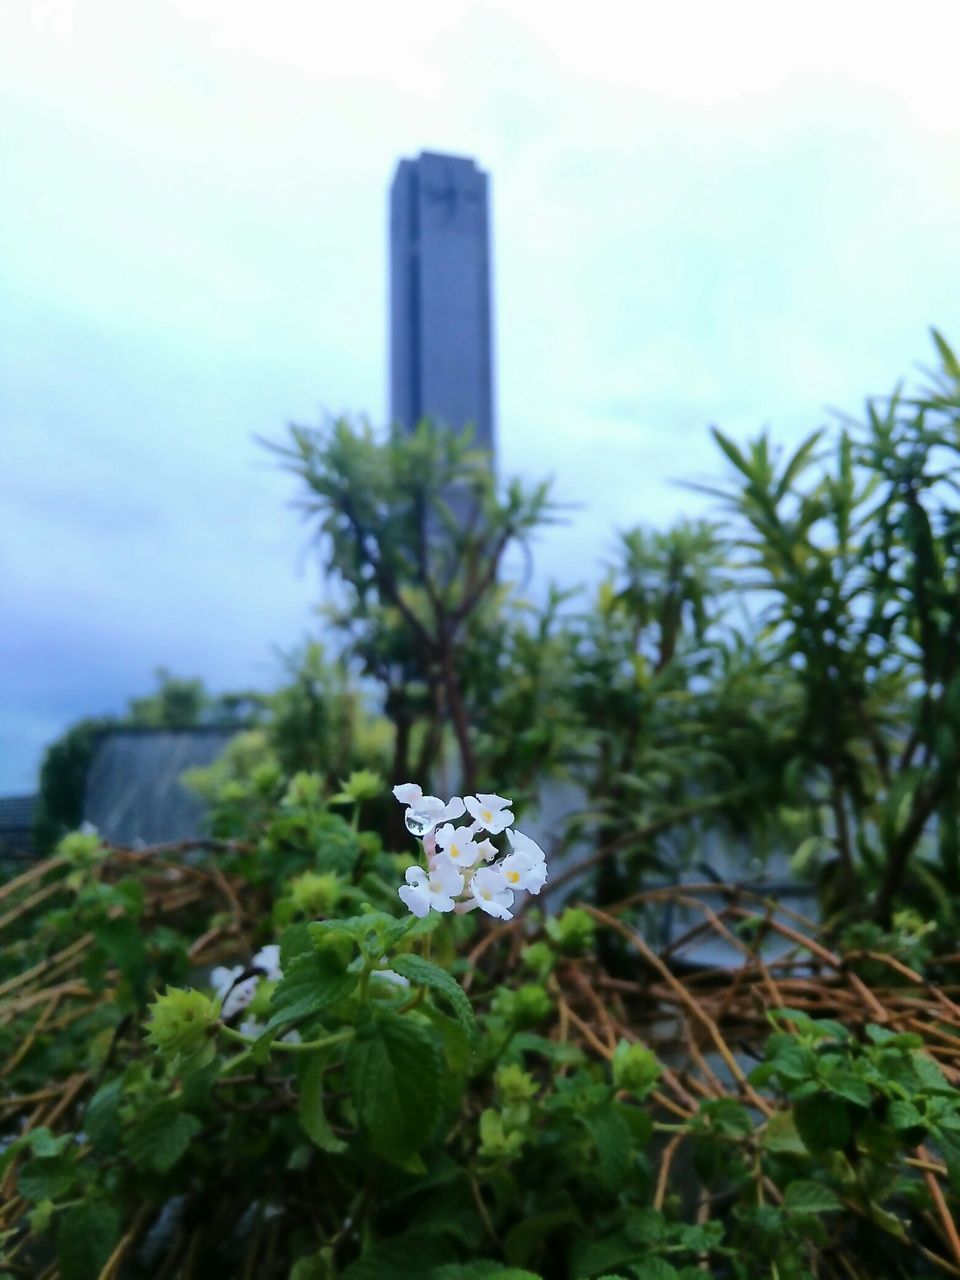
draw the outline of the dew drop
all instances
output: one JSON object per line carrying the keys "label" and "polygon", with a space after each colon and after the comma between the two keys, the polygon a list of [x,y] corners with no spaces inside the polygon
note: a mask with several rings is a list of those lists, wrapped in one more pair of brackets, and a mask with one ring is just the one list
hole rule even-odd
{"label": "dew drop", "polygon": [[405,823],[408,830],[418,838],[422,838],[432,830],[435,824],[430,814],[426,811],[408,808],[405,815]]}

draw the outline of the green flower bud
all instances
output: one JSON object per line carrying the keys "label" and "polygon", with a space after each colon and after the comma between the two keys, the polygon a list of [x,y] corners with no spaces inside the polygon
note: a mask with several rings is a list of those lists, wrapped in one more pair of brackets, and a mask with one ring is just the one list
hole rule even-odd
{"label": "green flower bud", "polygon": [[312,918],[330,916],[334,910],[340,898],[342,890],[342,880],[335,872],[319,873],[307,871],[289,882],[287,889],[287,895],[296,912]]}
{"label": "green flower bud", "polygon": [[342,783],[340,792],[332,798],[332,803],[359,803],[377,798],[384,791],[384,784],[380,776],[371,770],[363,769],[354,772]]}
{"label": "green flower bud", "polygon": [[508,1103],[519,1103],[530,1099],[536,1094],[538,1087],[534,1079],[519,1066],[514,1063],[500,1068],[496,1073],[495,1080],[497,1089],[503,1099]]}
{"label": "green flower bud", "polygon": [[548,936],[558,949],[569,954],[579,955],[593,948],[596,929],[595,922],[589,914],[580,908],[567,908],[560,916],[547,921],[546,928]]}
{"label": "green flower bud", "polygon": [[524,965],[533,972],[538,979],[543,981],[553,969],[555,958],[554,952],[546,942],[540,941],[523,948],[521,958]]}
{"label": "green flower bud", "polygon": [[523,1135],[518,1131],[507,1132],[501,1112],[488,1108],[481,1114],[479,1124],[480,1142],[479,1153],[482,1157],[493,1159],[505,1159],[517,1154],[523,1144]]}
{"label": "green flower bud", "polygon": [[266,796],[272,795],[280,784],[282,775],[279,766],[272,762],[264,762],[256,767],[251,774],[250,781],[255,791],[261,795]]}
{"label": "green flower bud", "polygon": [[295,774],[291,779],[282,801],[283,806],[289,808],[308,808],[315,807],[320,803],[322,794],[323,784],[321,777],[317,774],[302,771]]}
{"label": "green flower bud", "polygon": [[541,986],[533,984],[526,984],[514,990],[505,987],[499,991],[493,1000],[492,1009],[495,1014],[508,1022],[521,1027],[533,1027],[543,1021],[552,1010],[552,1003],[545,989]]}
{"label": "green flower bud", "polygon": [[652,1050],[639,1043],[630,1044],[623,1039],[617,1045],[612,1062],[613,1080],[616,1088],[626,1090],[639,1098],[645,1097],[654,1087],[662,1072],[662,1068]]}
{"label": "green flower bud", "polygon": [[219,1002],[198,991],[169,988],[150,1005],[150,1018],[147,1024],[147,1036],[154,1048],[174,1066],[186,1070],[196,1070],[213,1060],[215,1052],[215,1030],[219,1023]]}
{"label": "green flower bud", "polygon": [[85,830],[81,829],[64,836],[57,846],[56,853],[77,869],[84,869],[92,866],[106,855],[108,850],[104,847],[98,832],[94,830]]}

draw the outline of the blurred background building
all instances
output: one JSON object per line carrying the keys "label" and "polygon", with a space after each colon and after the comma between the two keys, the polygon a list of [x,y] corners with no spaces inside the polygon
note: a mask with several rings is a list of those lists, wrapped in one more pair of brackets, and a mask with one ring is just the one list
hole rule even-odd
{"label": "blurred background building", "polygon": [[390,284],[391,420],[410,428],[427,416],[458,430],[473,424],[477,446],[494,451],[494,434],[489,179],[473,160],[425,151],[415,160],[403,159],[397,167],[390,194]]}

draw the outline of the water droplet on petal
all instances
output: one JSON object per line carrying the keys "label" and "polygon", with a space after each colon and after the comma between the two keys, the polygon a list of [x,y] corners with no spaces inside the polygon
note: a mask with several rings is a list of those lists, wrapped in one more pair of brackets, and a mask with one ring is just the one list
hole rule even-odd
{"label": "water droplet on petal", "polygon": [[433,818],[427,811],[408,808],[405,815],[405,824],[408,830],[418,838],[422,838],[432,830],[435,824]]}

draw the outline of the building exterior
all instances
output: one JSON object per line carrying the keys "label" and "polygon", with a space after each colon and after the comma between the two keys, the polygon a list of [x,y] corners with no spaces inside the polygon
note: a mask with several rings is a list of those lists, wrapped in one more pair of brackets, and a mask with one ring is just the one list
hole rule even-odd
{"label": "building exterior", "polygon": [[34,852],[33,828],[36,815],[37,795],[19,795],[17,796],[0,796],[0,861],[30,857]]}
{"label": "building exterior", "polygon": [[390,191],[391,420],[411,429],[423,418],[431,418],[458,430],[472,424],[477,446],[494,451],[489,188],[488,176],[471,160],[424,151],[417,160],[401,160]]}
{"label": "building exterior", "polygon": [[180,729],[126,728],[105,730],[99,737],[87,772],[84,819],[92,824],[106,841],[126,847],[190,839],[206,834],[206,803],[183,784],[182,775],[189,769],[211,765],[238,731],[238,727],[203,727]]}

